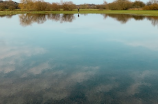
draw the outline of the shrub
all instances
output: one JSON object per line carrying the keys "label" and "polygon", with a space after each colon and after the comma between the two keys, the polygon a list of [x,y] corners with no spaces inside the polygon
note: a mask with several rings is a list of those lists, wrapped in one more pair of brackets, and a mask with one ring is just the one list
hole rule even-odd
{"label": "shrub", "polygon": [[34,1],[32,0],[21,0],[21,4],[20,2],[19,7],[21,10],[33,10],[34,6]]}
{"label": "shrub", "polygon": [[146,6],[147,4],[147,6],[152,5],[152,2],[148,1],[150,2],[147,2]]}
{"label": "shrub", "polygon": [[5,5],[2,3],[0,3],[0,11],[6,10],[5,9]]}
{"label": "shrub", "polygon": [[108,8],[111,10],[118,10],[119,8],[118,9],[118,4],[114,2],[108,4]]}
{"label": "shrub", "polygon": [[42,11],[51,10],[51,4],[43,1],[41,0],[42,1],[38,0],[39,1],[33,0],[21,0],[21,3],[19,5],[20,9],[23,10],[31,10]]}
{"label": "shrub", "polygon": [[59,11],[60,9],[60,5],[57,3],[52,3],[51,6],[51,10],[54,11]]}
{"label": "shrub", "polygon": [[89,5],[87,4],[81,4],[80,7],[80,9],[89,9]]}
{"label": "shrub", "polygon": [[15,2],[11,1],[4,1],[0,3],[0,10],[5,10],[6,9],[13,10],[17,8],[18,6],[19,5]]}
{"label": "shrub", "polygon": [[16,9],[15,6],[8,6],[10,7],[7,9],[12,10]]}
{"label": "shrub", "polygon": [[108,8],[112,10],[126,10],[132,7],[132,2],[131,2],[127,0],[117,0],[113,2],[108,4]]}
{"label": "shrub", "polygon": [[34,8],[33,9],[37,11],[41,11],[50,10],[50,8],[48,7],[50,7],[48,3],[41,1],[38,1],[34,2]]}
{"label": "shrub", "polygon": [[75,7],[75,3],[74,5],[73,2],[69,1],[70,2],[63,2],[62,5],[62,9],[65,11],[73,11],[71,10],[75,9],[76,5]]}
{"label": "shrub", "polygon": [[147,6],[143,7],[143,10],[158,10],[158,4],[157,3]]}
{"label": "shrub", "polygon": [[102,5],[104,4],[100,5],[97,5],[96,8],[99,9],[107,9],[106,6],[107,5]]}
{"label": "shrub", "polygon": [[133,4],[133,8],[141,8],[145,6],[145,5],[146,4],[141,1],[135,1]]}

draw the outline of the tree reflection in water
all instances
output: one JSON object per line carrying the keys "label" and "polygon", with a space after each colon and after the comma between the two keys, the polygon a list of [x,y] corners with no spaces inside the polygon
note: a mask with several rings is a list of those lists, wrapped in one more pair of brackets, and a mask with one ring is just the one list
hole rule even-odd
{"label": "tree reflection in water", "polygon": [[158,17],[156,16],[150,16],[146,18],[151,21],[152,25],[155,26],[157,25],[158,27]]}
{"label": "tree reflection in water", "polygon": [[0,15],[0,18],[6,17],[7,18],[13,18],[11,17],[15,15]]}
{"label": "tree reflection in water", "polygon": [[57,14],[23,14],[19,15],[20,20],[20,24],[23,26],[31,25],[31,24],[35,22],[39,24],[41,24],[45,22],[47,20],[51,20],[60,21],[61,23],[64,22],[72,22],[75,18],[73,14],[61,14],[63,15]]}
{"label": "tree reflection in water", "polygon": [[104,18],[110,17],[116,19],[116,20],[122,22],[120,23],[124,24],[129,21],[129,20],[133,18],[133,19],[138,20],[142,20],[146,17],[142,16],[131,15],[123,14],[103,14]]}
{"label": "tree reflection in water", "polygon": [[60,14],[50,14],[46,16],[48,17],[47,18],[51,20],[58,21],[60,21]]}
{"label": "tree reflection in water", "polygon": [[[60,23],[67,22],[72,22],[75,18],[74,14],[20,14],[19,17],[20,19],[20,23],[22,26],[26,26],[30,25],[35,22],[39,24],[41,24],[45,22],[47,20],[60,21]],[[158,27],[158,17],[154,16],[146,16],[148,17],[142,16],[133,15],[125,14],[101,14],[105,17],[104,18],[110,17],[116,19],[116,20],[121,22],[123,24],[127,23],[130,19],[138,20],[142,20],[146,18],[152,22],[152,25],[156,26],[157,25]],[[11,18],[13,16],[11,15],[7,16],[9,15],[6,16]],[[7,17],[3,15],[1,16],[0,17]]]}
{"label": "tree reflection in water", "polygon": [[29,14],[23,14],[19,15],[21,25],[24,26],[30,25],[34,22],[38,22],[36,23],[41,24],[45,22],[46,20],[46,15],[42,14],[33,14],[35,15]]}
{"label": "tree reflection in water", "polygon": [[155,26],[157,25],[158,27],[158,17],[156,16],[140,16],[136,15],[122,14],[102,14],[104,17],[105,20],[108,16],[109,17],[116,19],[116,20],[121,22],[123,24],[127,23],[130,19],[138,20],[142,20],[146,18],[151,21],[152,25]]}
{"label": "tree reflection in water", "polygon": [[123,24],[127,23],[130,19],[139,20],[147,19],[151,21],[152,25],[155,26],[157,25],[158,27],[158,17],[156,16],[140,16],[136,15],[122,14],[102,14],[104,17],[105,20],[108,16],[109,17],[116,19],[116,20],[121,22]]}
{"label": "tree reflection in water", "polygon": [[[75,18],[74,14],[20,14],[19,16],[20,20],[20,24],[23,26],[26,26],[30,25],[35,22],[36,23],[41,24],[43,23],[47,20],[60,21],[60,23],[67,22],[72,22]],[[158,26],[158,17],[156,16],[140,16],[136,15],[124,14],[102,14],[104,17],[105,20],[107,17],[113,18],[122,23],[123,24],[127,23],[130,19],[138,20],[142,20],[146,19],[150,20],[153,26]],[[11,18],[15,15],[0,15],[0,18],[6,17],[7,18]],[[86,16],[88,14],[82,14]]]}
{"label": "tree reflection in water", "polygon": [[75,18],[73,14],[63,14],[61,18],[61,23],[64,22],[72,22]]}

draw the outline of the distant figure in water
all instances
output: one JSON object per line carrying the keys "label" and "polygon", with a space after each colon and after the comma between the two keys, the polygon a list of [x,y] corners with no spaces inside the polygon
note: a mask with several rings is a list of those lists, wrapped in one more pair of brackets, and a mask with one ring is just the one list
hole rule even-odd
{"label": "distant figure in water", "polygon": [[78,12],[78,16],[79,18],[79,14]]}
{"label": "distant figure in water", "polygon": [[78,11],[79,13],[79,9],[80,9],[78,6]]}

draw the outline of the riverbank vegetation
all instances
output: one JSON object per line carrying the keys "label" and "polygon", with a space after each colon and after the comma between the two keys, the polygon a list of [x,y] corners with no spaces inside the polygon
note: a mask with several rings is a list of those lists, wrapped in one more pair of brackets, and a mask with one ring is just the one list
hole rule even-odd
{"label": "riverbank vegetation", "polygon": [[80,13],[101,13],[120,14],[132,14],[143,15],[158,16],[158,15],[157,11],[147,11],[150,10],[158,10],[158,0],[150,0],[149,2],[145,3],[141,1],[136,1],[132,2],[129,0],[114,0],[113,2],[109,3],[105,2],[107,1],[102,2],[104,3],[99,5],[93,4],[83,4],[77,5],[75,4],[71,1],[62,1],[59,3],[52,2],[54,3],[52,3],[46,2],[42,0],[21,0],[20,3],[18,3],[10,0],[8,1],[0,1],[0,15],[7,14],[14,14],[33,13],[54,13],[58,14],[60,13],[69,14],[78,13],[77,8],[80,8]]}
{"label": "riverbank vegetation", "polygon": [[[136,15],[149,16],[158,16],[158,11],[144,10],[107,10],[91,9],[80,9],[80,12],[78,13],[82,14],[90,14],[88,13],[93,14],[132,14]],[[72,10],[74,11],[62,11],[64,10],[56,11],[21,11],[17,10],[13,11],[0,11],[0,15],[5,15],[20,14],[24,14],[28,13],[37,14],[77,14],[78,12],[77,9]]]}
{"label": "riverbank vegetation", "polygon": [[97,4],[83,4],[77,5],[75,4],[71,1],[62,1],[59,3],[52,2],[54,3],[52,3],[46,2],[42,0],[21,0],[20,3],[15,2],[11,0],[7,1],[0,1],[0,11],[8,10],[12,10],[19,9],[23,11],[58,11],[62,10],[67,11],[71,11],[78,8],[83,9],[90,9],[111,10],[158,10],[158,0],[150,0],[146,3],[142,1],[137,1],[132,2],[129,0],[114,0],[113,2],[109,3],[108,4],[105,0],[103,3],[104,4],[95,5]]}
{"label": "riverbank vegetation", "polygon": [[18,9],[18,3],[13,1],[0,1],[0,11],[7,10],[5,9],[12,10]]}

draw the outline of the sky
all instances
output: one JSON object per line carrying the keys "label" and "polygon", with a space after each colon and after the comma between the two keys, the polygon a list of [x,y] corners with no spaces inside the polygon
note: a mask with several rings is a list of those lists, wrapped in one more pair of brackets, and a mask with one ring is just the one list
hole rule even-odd
{"label": "sky", "polygon": [[[103,0],[62,0],[64,1],[71,1],[75,4],[82,4],[86,3],[89,4],[101,4],[105,1]],[[60,2],[61,0],[44,0],[44,1],[52,3],[53,2]],[[113,0],[104,0],[109,3],[115,1]],[[149,1],[150,0],[139,0],[142,1],[145,3]],[[20,2],[20,0],[14,0],[12,1]],[[132,1],[136,1],[134,0],[129,0]]]}

